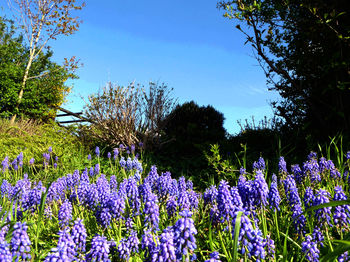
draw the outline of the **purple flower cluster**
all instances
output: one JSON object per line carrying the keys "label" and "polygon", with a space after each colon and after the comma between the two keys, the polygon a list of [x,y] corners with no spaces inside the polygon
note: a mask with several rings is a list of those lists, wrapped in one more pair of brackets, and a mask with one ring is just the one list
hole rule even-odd
{"label": "purple flower cluster", "polygon": [[191,217],[193,213],[188,210],[184,210],[179,213],[181,217],[176,223],[173,228],[174,232],[174,240],[176,252],[176,258],[181,259],[183,255],[187,256],[190,252],[192,252],[197,248],[196,243],[195,235],[197,234],[197,231],[194,225],[194,221]]}
{"label": "purple flower cluster", "polygon": [[24,221],[24,223],[18,222],[13,227],[14,231],[13,231],[11,240],[10,245],[10,250],[15,261],[19,261],[20,259],[23,261],[30,261],[31,257],[30,250],[31,242],[28,236],[27,231],[28,227]]}
{"label": "purple flower cluster", "polygon": [[302,252],[304,252],[308,261],[310,261],[314,262],[319,261],[319,254],[320,252],[315,241],[314,242],[312,238],[310,235],[306,236],[304,243],[303,241],[302,244]]}

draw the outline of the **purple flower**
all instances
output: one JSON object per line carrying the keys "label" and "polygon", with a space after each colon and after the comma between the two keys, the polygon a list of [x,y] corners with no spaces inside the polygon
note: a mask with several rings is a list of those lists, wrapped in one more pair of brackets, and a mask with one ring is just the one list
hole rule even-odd
{"label": "purple flower", "polygon": [[63,255],[65,256],[71,261],[75,258],[76,254],[76,245],[70,233],[68,228],[64,228],[63,230],[59,231],[58,236],[59,234],[59,238],[57,246],[58,249],[62,248]]}
{"label": "purple flower", "polygon": [[110,248],[110,244],[104,236],[97,235],[92,239],[91,244],[91,248],[88,254],[87,255],[87,261],[104,261],[108,262],[112,261],[109,258]]}
{"label": "purple flower", "polygon": [[340,262],[348,262],[349,260],[349,255],[347,250],[346,252],[345,252],[338,257],[337,261]]}
{"label": "purple flower", "polygon": [[315,243],[310,235],[306,236],[304,243],[303,241],[302,244],[302,252],[304,252],[308,261],[312,261],[314,262],[319,261],[319,255],[320,251],[317,247],[316,241]]}
{"label": "purple flower", "polygon": [[127,241],[128,241],[129,248],[131,252],[137,253],[138,251],[138,249],[140,242],[137,236],[137,232],[133,230],[130,232],[130,236],[129,236]]}
{"label": "purple flower", "polygon": [[2,240],[0,240],[0,261],[5,262],[12,262],[12,255],[10,251],[9,244],[6,242]]}
{"label": "purple flower", "polygon": [[272,180],[272,184],[271,182],[268,198],[271,210],[280,210],[279,207],[280,201],[281,203],[281,198],[278,189],[277,180],[277,176],[274,174],[273,173]]}
{"label": "purple flower", "polygon": [[111,157],[111,153],[109,151],[107,154],[107,158],[110,159]]}
{"label": "purple flower", "polygon": [[166,230],[161,234],[160,238],[159,251],[159,256],[158,261],[168,261],[166,262],[176,261],[176,257],[174,243],[173,232],[170,231],[172,230]]}
{"label": "purple flower", "polygon": [[99,195],[98,193],[96,184],[91,184],[89,187],[89,191],[87,193],[86,197],[87,203],[90,209],[93,210],[95,209],[98,204],[99,199]]}
{"label": "purple flower", "polygon": [[119,162],[120,166],[125,169],[126,167],[126,162],[124,158],[125,157],[121,157],[120,161]]}
{"label": "purple flower", "polygon": [[166,205],[167,212],[169,217],[173,217],[175,215],[177,208],[177,202],[175,197],[173,196],[171,197],[167,200]]}
{"label": "purple flower", "polygon": [[317,245],[318,244],[322,247],[324,247],[323,240],[324,242],[324,237],[322,231],[319,227],[316,226],[314,229],[313,234],[312,232],[312,237],[315,241]]}
{"label": "purple flower", "polygon": [[291,166],[291,171],[294,175],[296,181],[299,185],[301,183],[304,177],[303,178],[303,173],[299,165],[297,164]]}
{"label": "purple flower", "polygon": [[51,249],[50,253],[47,255],[44,261],[45,262],[49,262],[66,261],[68,262],[73,261],[72,259],[68,257],[66,249],[66,247],[64,244],[60,244],[56,247]]}
{"label": "purple flower", "polygon": [[313,191],[311,187],[307,187],[305,191],[304,198],[303,200],[305,205],[305,208],[308,208],[312,206],[314,201],[314,195]]}
{"label": "purple flower", "polygon": [[96,214],[95,215],[98,222],[104,228],[108,228],[111,222],[112,216],[110,213],[109,208],[106,208],[100,207],[96,210]]}
{"label": "purple flower", "polygon": [[100,165],[97,163],[94,168],[94,175],[98,175],[100,172]]}
{"label": "purple flower", "polygon": [[230,217],[232,217],[235,210],[235,206],[233,204],[233,198],[230,191],[230,187],[227,182],[228,181],[222,180],[221,179],[218,189],[218,197],[217,195],[218,208],[220,212],[220,216],[222,217],[222,221],[220,222],[229,221]]}
{"label": "purple flower", "polygon": [[114,218],[119,219],[122,215],[124,213],[125,205],[125,201],[122,197],[121,198],[117,192],[113,192],[115,193],[111,194],[108,204],[108,206],[113,217]]}
{"label": "purple flower", "polygon": [[146,228],[152,228],[156,230],[158,230],[159,220],[159,212],[158,199],[156,195],[151,192],[149,192],[146,197],[144,207],[143,213],[145,214],[145,220],[144,220]]}
{"label": "purple flower", "polygon": [[266,206],[267,202],[267,198],[269,193],[268,186],[266,182],[263,174],[261,170],[257,170],[256,173],[256,175],[253,183],[254,191],[253,190],[254,194],[255,205],[258,206],[262,207]]}
{"label": "purple flower", "polygon": [[58,213],[58,217],[59,223],[61,227],[68,226],[69,223],[72,218],[72,211],[73,209],[71,204],[69,200],[67,198],[64,203],[61,206]]}
{"label": "purple flower", "polygon": [[320,170],[319,165],[316,159],[313,158],[308,161],[304,163],[303,170],[304,174],[309,176],[312,183],[317,183],[321,181]]}
{"label": "purple flower", "polygon": [[141,203],[140,202],[139,192],[138,189],[136,180],[132,177],[127,180],[126,189],[127,197],[128,195],[130,205],[133,210],[133,211],[137,213],[139,211]]}
{"label": "purple flower", "polygon": [[265,170],[265,162],[263,158],[261,156],[258,161],[253,163],[253,170],[261,170],[261,171]]}
{"label": "purple flower", "polygon": [[314,151],[311,151],[308,156],[307,158],[308,160],[317,159],[317,153],[313,152]]}
{"label": "purple flower", "polygon": [[210,259],[204,261],[207,262],[220,262],[219,253],[218,251],[215,251],[210,254]]}
{"label": "purple flower", "polygon": [[301,205],[301,201],[298,192],[295,181],[292,175],[288,175],[286,179],[283,181],[286,197],[289,205],[292,212],[292,217],[295,229],[299,234],[303,234],[306,222],[306,219],[303,213]]}
{"label": "purple flower", "polygon": [[[333,217],[335,225],[339,225],[340,227],[348,225],[350,222],[350,206],[348,205],[342,205],[340,206],[336,206],[335,209]],[[347,197],[344,192],[341,186],[336,186],[334,189],[335,194],[334,195],[333,200],[337,201],[346,200],[347,200]]]}
{"label": "purple flower", "polygon": [[192,218],[191,219],[192,213],[188,210],[184,210],[179,213],[182,218],[179,219],[174,226],[174,238],[175,242],[176,254],[177,258],[180,259],[182,258],[182,255],[186,255],[190,252],[194,251],[197,248],[196,243],[195,235],[197,234],[197,231],[194,225],[194,222]]}
{"label": "purple flower", "polygon": [[10,244],[10,248],[12,255],[15,259],[15,261],[20,261],[21,258],[22,260],[23,261],[30,261],[31,259],[30,250],[31,242],[28,236],[27,231],[28,227],[24,221],[24,223],[18,222],[13,227],[14,230],[12,234],[12,238]]}
{"label": "purple flower", "polygon": [[91,154],[88,154],[87,159],[90,161],[92,159]]}
{"label": "purple flower", "polygon": [[7,155],[2,162],[2,171],[5,172],[9,169],[9,159]]}
{"label": "purple flower", "polygon": [[[217,194],[218,196],[218,191],[215,185],[211,185],[210,187],[206,189],[203,196],[204,202],[205,205],[212,204],[214,204],[216,202]],[[232,194],[232,191],[231,192]]]}
{"label": "purple flower", "polygon": [[283,156],[281,156],[279,160],[279,164],[278,165],[279,169],[279,173],[288,173],[287,168],[286,162]]}
{"label": "purple flower", "polygon": [[[330,193],[327,191],[323,189],[318,189],[320,190],[317,190],[315,195],[313,205],[315,206],[330,202],[329,197],[330,199]],[[324,208],[316,209],[315,213],[316,219],[316,221],[322,222],[327,221],[327,222],[330,226],[331,207],[326,207]]]}
{"label": "purple flower", "polygon": [[116,160],[117,156],[118,158],[119,152],[118,148],[114,148],[113,150],[114,156],[114,160]]}
{"label": "purple flower", "polygon": [[118,244],[117,250],[119,254],[119,258],[123,259],[124,260],[128,261],[131,253],[129,245],[128,240],[124,238],[123,237],[120,241],[119,246]]}
{"label": "purple flower", "polygon": [[188,193],[187,191],[180,191],[178,199],[178,204],[179,210],[190,209],[191,205],[189,198]]}
{"label": "purple flower", "polygon": [[35,159],[33,158],[32,157],[29,161],[29,165],[34,165]]}
{"label": "purple flower", "polygon": [[96,146],[95,151],[96,156],[99,157],[100,153],[100,150],[98,146]]}

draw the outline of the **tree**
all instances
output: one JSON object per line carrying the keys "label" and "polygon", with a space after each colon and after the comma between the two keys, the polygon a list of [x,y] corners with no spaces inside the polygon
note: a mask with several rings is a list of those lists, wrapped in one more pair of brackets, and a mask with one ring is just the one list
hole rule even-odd
{"label": "tree", "polygon": [[253,48],[257,60],[263,68],[268,80],[269,88],[278,91],[282,98],[281,102],[273,102],[277,114],[283,118],[287,127],[297,128],[302,127],[306,132],[310,132],[320,139],[333,135],[340,131],[350,131],[350,106],[348,102],[350,98],[350,25],[348,1],[344,0],[327,1],[317,0],[290,0],[286,1],[268,0],[237,0],[219,2],[218,7],[225,10],[225,17],[237,19],[240,23],[236,27],[246,35],[246,43],[250,43]]}
{"label": "tree", "polygon": [[68,78],[75,78],[76,76],[65,68],[51,61],[53,52],[50,50],[46,50],[38,55],[37,59],[32,63],[31,70],[32,74],[42,76],[35,78],[31,78],[25,86],[21,104],[16,108],[18,100],[18,94],[21,88],[22,80],[29,57],[29,49],[23,42],[23,36],[17,34],[12,22],[0,17],[0,117],[10,118],[16,110],[19,116],[24,117],[38,119],[45,121],[55,116],[56,108],[63,103],[65,97],[70,90],[69,86],[63,85]]}
{"label": "tree", "polygon": [[[81,10],[85,3],[78,5],[75,0],[9,0],[9,3],[18,14],[17,17],[18,17],[17,21],[24,33],[25,38],[28,41],[29,55],[23,76],[21,86],[18,95],[15,111],[11,119],[12,124],[15,121],[23,96],[27,81],[31,79],[38,78],[45,76],[48,72],[45,72],[41,75],[34,75],[30,70],[33,63],[39,56],[50,39],[55,39],[60,35],[69,35],[77,31],[81,22],[77,18],[72,16],[72,12],[76,10]],[[76,62],[70,59],[71,67],[76,67]]]}
{"label": "tree", "polygon": [[93,137],[105,143],[109,146],[117,146],[121,143],[125,145],[132,145],[142,141],[147,148],[158,147],[160,142],[162,131],[166,118],[174,106],[175,100],[171,95],[171,90],[164,84],[158,84],[151,82],[147,91],[142,87],[133,83],[126,87],[116,85],[109,83],[101,90],[96,94],[89,95],[89,101],[86,105],[85,110],[85,114],[92,123],[88,128]]}
{"label": "tree", "polygon": [[214,109],[212,106],[199,106],[193,101],[177,106],[168,116],[165,120],[166,122],[164,127],[165,139],[171,141],[167,146],[173,150],[179,151],[174,155],[187,157],[200,154],[201,155],[203,150],[210,144],[217,143],[224,140],[226,135],[226,131],[223,126],[224,120],[223,114]]}

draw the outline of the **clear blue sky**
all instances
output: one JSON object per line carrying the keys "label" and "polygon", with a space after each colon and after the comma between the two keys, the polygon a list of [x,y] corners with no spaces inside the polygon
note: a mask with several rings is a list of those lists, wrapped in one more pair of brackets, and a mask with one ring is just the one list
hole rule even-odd
{"label": "clear blue sky", "polygon": [[65,107],[74,111],[81,111],[84,103],[80,97],[95,93],[109,80],[123,86],[133,81],[146,85],[149,81],[164,82],[170,87],[174,88],[174,96],[178,98],[180,103],[193,100],[200,105],[211,105],[224,114],[225,118],[225,128],[231,133],[236,133],[240,130],[236,120],[248,118],[254,115],[257,121],[265,116],[272,116],[272,111],[269,102],[278,98],[277,94],[267,90],[265,76],[254,57],[250,46],[244,46],[244,36],[234,27],[235,22],[222,17],[222,12],[216,8],[216,1],[187,1],[181,0],[174,2],[154,0],[117,1],[113,0],[95,1],[90,0],[84,9],[78,13],[83,21],[78,32],[68,37],[63,36],[54,41],[48,42],[54,52],[54,61],[61,63],[64,57],[76,56],[85,65],[77,71],[79,79],[73,81],[74,87]]}

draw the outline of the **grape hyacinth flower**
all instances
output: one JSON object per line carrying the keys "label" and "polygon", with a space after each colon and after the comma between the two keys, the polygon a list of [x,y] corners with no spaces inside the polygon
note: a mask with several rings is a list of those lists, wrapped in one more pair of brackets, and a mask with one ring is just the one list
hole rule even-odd
{"label": "grape hyacinth flower", "polygon": [[5,173],[9,168],[9,159],[7,155],[2,162],[2,172]]}
{"label": "grape hyacinth flower", "polygon": [[111,194],[108,204],[108,206],[113,217],[114,218],[119,219],[122,215],[124,213],[125,205],[125,199],[121,197],[118,193],[119,192],[115,192]]}
{"label": "grape hyacinth flower", "polygon": [[126,162],[124,157],[121,157],[120,161],[119,162],[120,166],[125,169],[126,167]]}
{"label": "grape hyacinth flower", "polygon": [[[332,207],[326,207],[324,208],[316,209],[315,213],[316,219],[316,221],[321,222],[327,221],[328,224],[331,225],[330,222],[331,211]],[[330,199],[330,193],[327,191],[323,189],[318,189],[320,190],[317,190],[315,195],[313,205],[315,206],[330,202],[329,197]]]}
{"label": "grape hyacinth flower", "polygon": [[97,163],[94,168],[94,175],[98,175],[100,172],[100,165]]}
{"label": "grape hyacinth flower", "polygon": [[220,215],[222,218],[222,223],[225,221],[229,221],[233,214],[236,208],[233,204],[233,198],[230,191],[230,187],[227,182],[228,181],[222,180],[221,179],[218,189],[218,194],[217,198],[218,206],[218,210],[220,211]]}
{"label": "grape hyacinth flower", "polygon": [[314,195],[313,191],[311,187],[307,187],[305,191],[304,197],[303,199],[305,207],[306,208],[308,208],[312,206],[314,201]]}
{"label": "grape hyacinth flower", "polygon": [[76,219],[78,220],[75,220],[72,230],[72,238],[74,242],[76,245],[76,251],[79,253],[84,253],[85,251],[85,249],[87,234],[85,227],[82,220],[80,219]]}
{"label": "grape hyacinth flower", "polygon": [[90,162],[92,158],[91,155],[91,154],[88,154],[87,158]]}
{"label": "grape hyacinth flower", "polygon": [[58,244],[57,243],[58,248],[61,247],[63,247],[64,253],[64,255],[68,257],[69,261],[73,261],[76,255],[76,245],[70,233],[68,228],[67,227],[58,232],[59,237]]}
{"label": "grape hyacinth flower", "polygon": [[12,255],[16,262],[21,260],[24,261],[29,261],[31,260],[31,256],[30,251],[31,242],[28,236],[27,231],[28,227],[24,221],[24,223],[18,222],[14,225],[14,230],[12,234],[12,238],[10,244],[10,248]]}
{"label": "grape hyacinth flower", "polygon": [[287,165],[285,160],[283,156],[281,156],[279,160],[278,169],[279,167],[279,173],[283,173],[287,174],[288,173],[287,169]]}
{"label": "grape hyacinth flower", "polygon": [[281,198],[278,189],[277,180],[277,176],[274,174],[273,173],[272,180],[272,184],[271,182],[268,198],[268,200],[271,210],[280,210],[279,205],[281,201]]}
{"label": "grape hyacinth flower", "polygon": [[255,206],[264,207],[267,205],[267,198],[269,193],[268,186],[265,179],[263,174],[261,170],[257,170],[256,173],[256,175],[253,183],[254,189],[254,201]]}
{"label": "grape hyacinth flower", "polygon": [[8,243],[2,240],[0,240],[0,261],[3,262],[12,262],[12,255],[10,251],[10,247]]}
{"label": "grape hyacinth flower", "polygon": [[322,247],[324,247],[323,240],[324,242],[324,237],[322,232],[320,228],[316,226],[313,231],[312,236],[312,237],[315,241],[317,245],[318,244]]}
{"label": "grape hyacinth flower", "polygon": [[345,252],[338,257],[337,261],[340,262],[348,262],[350,258],[348,251]]}
{"label": "grape hyacinth flower", "polygon": [[118,157],[119,153],[119,152],[118,148],[114,148],[113,151],[114,157],[113,155],[114,159],[115,161],[117,157]]}
{"label": "grape hyacinth flower", "polygon": [[173,217],[175,214],[177,210],[177,202],[175,197],[173,196],[169,198],[166,203],[166,207],[167,213],[169,217]]}
{"label": "grape hyacinth flower", "polygon": [[[206,189],[203,196],[204,204],[206,205],[211,204],[215,204],[218,193],[218,191],[215,185],[211,185],[210,187]],[[232,191],[231,189],[231,193],[232,195]]]}
{"label": "grape hyacinth flower", "polygon": [[109,151],[107,154],[107,158],[110,159],[111,157],[111,153]]}
{"label": "grape hyacinth flower", "polygon": [[130,233],[130,235],[127,240],[128,242],[129,248],[131,253],[132,252],[137,253],[138,251],[139,246],[140,242],[138,238],[137,233],[135,230],[132,230]]}
{"label": "grape hyacinth flower", "polygon": [[306,236],[304,243],[303,241],[302,244],[302,252],[304,252],[308,261],[314,262],[319,261],[319,254],[320,252],[315,241],[314,242],[312,238],[310,235]]}
{"label": "grape hyacinth flower", "polygon": [[231,186],[231,190],[232,202],[236,207],[241,208],[243,207],[243,203],[237,187],[233,186],[232,188]]}
{"label": "grape hyacinth flower", "polygon": [[259,170],[264,171],[265,169],[265,162],[263,158],[261,156],[258,161],[253,163],[253,170]]}
{"label": "grape hyacinth flower", "polygon": [[57,247],[51,249],[51,250],[46,257],[44,261],[45,262],[61,262],[65,261],[69,262],[73,260],[67,256],[66,247],[64,244],[60,243]]}
{"label": "grape hyacinth flower", "polygon": [[102,227],[106,229],[107,228],[109,227],[112,219],[112,216],[110,212],[109,208],[106,208],[100,207],[96,210],[96,214],[95,215],[98,222]]}
{"label": "grape hyacinth flower", "polygon": [[129,245],[128,240],[124,238],[123,237],[120,241],[119,246],[118,244],[117,250],[119,254],[119,258],[124,260],[128,261],[131,253]]}
{"label": "grape hyacinth flower", "polygon": [[145,220],[144,220],[146,228],[153,228],[154,230],[158,230],[159,220],[159,212],[158,199],[156,195],[151,192],[149,192],[146,197],[145,202],[143,213],[145,214]]}
{"label": "grape hyacinth flower", "polygon": [[177,259],[181,259],[183,255],[188,256],[190,252],[192,252],[197,248],[196,243],[195,235],[197,234],[197,231],[194,225],[194,221],[191,217],[193,213],[188,210],[184,210],[179,213],[182,218],[179,219],[174,226],[174,236],[176,252]]}
{"label": "grape hyacinth flower", "polygon": [[100,150],[98,146],[96,146],[95,151],[96,156],[99,157],[100,155]]}
{"label": "grape hyacinth flower", "polygon": [[[334,213],[333,218],[335,225],[339,225],[340,227],[344,227],[349,225],[350,223],[350,206],[348,205],[342,205],[340,206],[336,206],[335,209]],[[347,200],[347,197],[344,192],[341,186],[336,186],[334,189],[335,194],[334,195],[333,200],[338,201]]]}
{"label": "grape hyacinth flower", "polygon": [[32,157],[29,161],[29,165],[32,165],[30,166],[34,165],[35,159],[33,158]]}
{"label": "grape hyacinth flower", "polygon": [[191,205],[188,195],[188,192],[186,191],[180,191],[178,199],[178,204],[179,210],[181,210],[190,209]]}
{"label": "grape hyacinth flower", "polygon": [[219,257],[219,252],[217,251],[215,251],[210,254],[210,259],[204,261],[207,262],[221,262],[220,258]]}
{"label": "grape hyacinth flower", "polygon": [[91,248],[89,252],[86,257],[87,261],[103,261],[110,262],[109,256],[110,250],[110,242],[108,242],[106,237],[98,235],[97,235],[92,239],[91,244]]}
{"label": "grape hyacinth flower", "polygon": [[158,261],[162,261],[167,262],[176,261],[175,247],[174,246],[173,232],[170,231],[172,230],[163,230],[165,231],[161,234],[160,239],[159,250]]}
{"label": "grape hyacinth flower", "polygon": [[304,178],[303,173],[299,165],[297,164],[291,166],[291,171],[294,175],[295,180],[298,184],[302,183],[302,182]]}
{"label": "grape hyacinth flower", "polygon": [[67,198],[64,203],[61,206],[58,213],[58,217],[59,223],[61,227],[68,226],[69,223],[72,218],[72,212],[73,208],[69,200]]}

